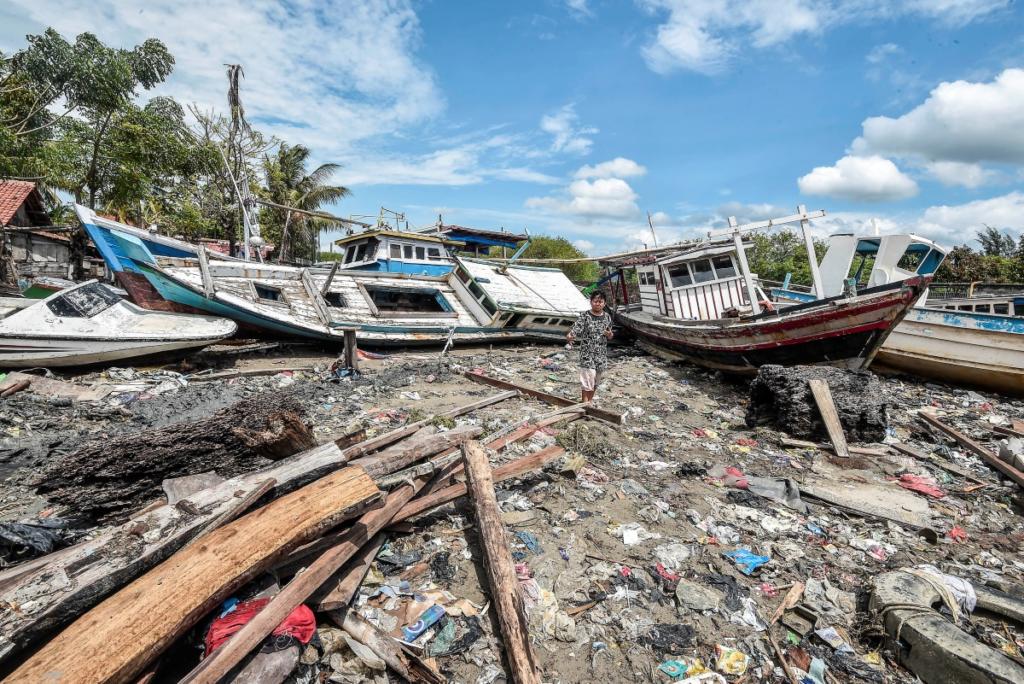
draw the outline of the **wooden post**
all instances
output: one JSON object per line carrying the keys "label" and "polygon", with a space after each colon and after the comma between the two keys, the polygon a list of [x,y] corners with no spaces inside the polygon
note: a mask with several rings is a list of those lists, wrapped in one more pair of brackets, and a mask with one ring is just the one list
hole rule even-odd
{"label": "wooden post", "polygon": [[358,350],[356,332],[354,329],[346,329],[344,332],[344,359],[345,367],[358,372]]}
{"label": "wooden post", "polygon": [[849,458],[850,453],[842,426],[827,382],[822,379],[810,379],[808,383],[823,420],[834,450],[839,457]]}
{"label": "wooden post", "polygon": [[810,232],[810,223],[807,217],[806,205],[799,205],[797,211],[802,217],[800,221],[801,229],[804,240],[816,298],[819,299],[824,299],[824,290],[812,236]]}
{"label": "wooden post", "polygon": [[321,296],[327,296],[334,278],[339,268],[341,261],[337,259],[332,265],[321,291]]}
{"label": "wooden post", "polygon": [[472,496],[491,594],[504,642],[506,656],[514,684],[541,684],[540,671],[530,643],[524,605],[495,495],[494,484],[486,452],[477,442],[469,441],[463,447],[469,490]]}
{"label": "wooden post", "polygon": [[206,298],[212,298],[214,294],[214,282],[211,275],[205,247],[200,245],[197,250],[197,254],[204,293]]}
{"label": "wooden post", "polygon": [[[733,235],[734,244],[741,273],[744,279],[745,286],[751,306],[752,311],[752,315],[758,315],[762,312],[746,257],[741,235],[740,230],[734,230]],[[737,222],[735,217],[730,216],[728,219],[729,227],[737,228]]]}

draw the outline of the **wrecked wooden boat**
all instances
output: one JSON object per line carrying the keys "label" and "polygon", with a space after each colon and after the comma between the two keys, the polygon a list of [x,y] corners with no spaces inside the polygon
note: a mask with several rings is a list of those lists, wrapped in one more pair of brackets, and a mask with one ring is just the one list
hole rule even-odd
{"label": "wrecked wooden boat", "polygon": [[63,290],[43,300],[28,300],[32,305],[0,308],[0,368],[49,367],[81,366],[161,355],[204,347],[233,335],[238,327],[231,321],[218,318],[148,311],[124,300],[109,287],[93,280]]}
{"label": "wrecked wooden boat", "polygon": [[[577,317],[589,304],[560,270],[505,265],[452,257],[446,275],[411,274],[355,269],[305,267],[214,259],[203,249],[190,258],[156,256],[139,236],[113,228],[106,233],[121,270],[143,277],[154,295],[180,310],[197,311],[227,317],[246,328],[267,334],[329,342],[341,342],[345,330],[355,330],[362,345],[395,346],[507,341],[561,342]],[[139,304],[149,306],[153,295],[147,293]]]}
{"label": "wrecked wooden boat", "polygon": [[[824,364],[856,369],[868,366],[884,341],[925,289],[931,277],[919,276],[857,292],[845,291],[836,295],[781,308],[771,303],[747,264],[742,234],[752,231],[795,222],[806,224],[810,219],[825,215],[823,211],[809,214],[801,207],[797,215],[740,226],[733,221],[729,229],[710,234],[710,238],[729,235],[732,239],[706,241],[662,256],[646,254],[639,258],[622,258],[604,263],[620,269],[628,267],[636,270],[640,301],[615,308],[615,321],[648,344],[665,349],[698,365],[733,373],[751,373],[764,364]],[[821,290],[817,264],[811,266]],[[806,239],[811,239],[804,224]]]}
{"label": "wrecked wooden boat", "polygon": [[[882,370],[904,372],[953,383],[975,386],[1010,394],[1024,395],[1024,295],[1010,294],[996,296],[937,298],[924,294],[881,346],[873,367]],[[947,253],[945,249],[928,239],[912,234],[896,234],[880,236],[858,236],[844,234],[830,236],[828,249],[821,262],[826,296],[833,289],[843,288],[842,281],[847,277],[866,288],[932,274],[939,268]],[[806,301],[814,295],[789,288],[779,288],[771,292],[778,301]]]}

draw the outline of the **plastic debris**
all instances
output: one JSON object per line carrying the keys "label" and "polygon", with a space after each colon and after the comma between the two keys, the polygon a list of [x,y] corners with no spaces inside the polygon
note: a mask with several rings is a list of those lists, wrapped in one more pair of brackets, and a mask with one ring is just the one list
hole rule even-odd
{"label": "plastic debris", "polygon": [[769,557],[755,554],[746,548],[740,548],[733,551],[723,553],[724,556],[734,561],[741,572],[748,576],[753,574],[762,566],[766,564],[770,561]]}
{"label": "plastic debris", "polygon": [[731,675],[739,676],[746,673],[749,663],[749,656],[738,649],[718,644],[716,647],[716,669],[720,672]]}

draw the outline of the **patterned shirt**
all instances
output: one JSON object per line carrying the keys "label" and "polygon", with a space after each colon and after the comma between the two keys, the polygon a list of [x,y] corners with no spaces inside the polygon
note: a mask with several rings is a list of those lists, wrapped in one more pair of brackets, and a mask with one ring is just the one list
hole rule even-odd
{"label": "patterned shirt", "polygon": [[608,366],[607,351],[607,339],[604,334],[612,325],[612,319],[607,312],[595,317],[589,310],[581,313],[571,330],[575,343],[579,345],[580,367],[598,370],[603,370]]}

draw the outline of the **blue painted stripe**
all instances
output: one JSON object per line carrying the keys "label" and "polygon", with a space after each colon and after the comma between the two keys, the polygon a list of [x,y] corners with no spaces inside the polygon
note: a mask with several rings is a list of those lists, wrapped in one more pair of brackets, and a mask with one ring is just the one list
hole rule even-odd
{"label": "blue painted stripe", "polygon": [[1024,318],[1001,316],[983,313],[929,308],[912,308],[907,316],[911,320],[939,325],[945,325],[953,327],[1024,335]]}

